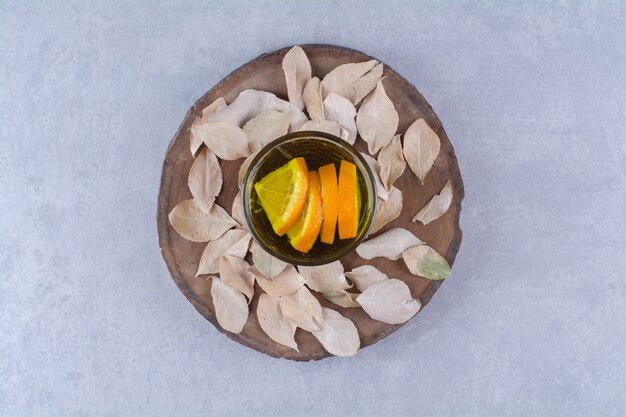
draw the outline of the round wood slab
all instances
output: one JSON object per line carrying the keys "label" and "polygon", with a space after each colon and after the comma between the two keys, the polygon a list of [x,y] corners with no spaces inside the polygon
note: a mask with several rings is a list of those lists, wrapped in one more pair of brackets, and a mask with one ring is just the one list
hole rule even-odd
{"label": "round wood slab", "polygon": [[[233,334],[222,329],[217,323],[210,293],[211,280],[207,277],[194,277],[205,243],[190,242],[180,236],[169,224],[168,213],[181,201],[192,197],[187,185],[187,178],[193,159],[189,149],[189,128],[202,109],[222,95],[229,104],[245,89],[257,89],[271,92],[286,100],[287,93],[281,65],[283,57],[289,47],[258,57],[233,72],[200,98],[190,110],[168,148],[164,161],[158,203],[157,222],[161,251],[174,281],[193,306],[220,331],[235,341],[271,356],[304,361],[321,359],[330,355],[310,333],[298,329],[295,338],[299,348],[299,352],[274,342],[261,329],[256,316],[256,306],[261,289],[256,285],[247,323],[240,334]],[[440,121],[428,103],[415,87],[385,64],[384,71],[386,92],[394,103],[400,118],[398,133],[404,133],[410,124],[421,116],[441,139],[441,151],[422,186],[408,167],[394,185],[403,192],[404,205],[400,217],[383,227],[376,235],[392,227],[401,227],[409,230],[446,258],[451,266],[461,243],[462,233],[459,224],[461,205],[464,194],[463,183],[453,148]],[[430,281],[410,274],[403,261],[392,261],[382,258],[366,260],[353,253],[341,260],[347,271],[364,264],[371,264],[391,277],[403,280],[425,307],[442,282]],[[366,61],[374,58],[358,51],[331,45],[308,45],[303,47],[312,65],[313,75],[320,78],[340,64]],[[328,302],[317,292],[313,292],[324,306],[335,309],[355,323],[361,339],[361,349],[377,342],[398,329],[402,325],[390,325],[373,320],[360,308],[344,308]],[[450,209],[443,216],[427,225],[411,222],[411,218],[443,187],[447,180],[451,180],[454,194]],[[243,160],[229,162],[220,160],[224,176],[224,186],[217,202],[229,212],[238,189],[237,183],[238,171]],[[356,144],[358,150],[366,151],[365,143],[359,138]],[[404,337],[415,337],[406,333]]]}

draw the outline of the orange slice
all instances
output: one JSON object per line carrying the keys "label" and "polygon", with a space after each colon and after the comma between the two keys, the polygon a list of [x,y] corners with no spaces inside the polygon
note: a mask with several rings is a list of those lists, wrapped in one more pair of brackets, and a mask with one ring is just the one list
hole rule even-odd
{"label": "orange slice", "polygon": [[309,175],[308,200],[305,209],[300,218],[287,232],[292,247],[301,252],[306,253],[311,249],[318,237],[322,224],[322,219],[323,215],[322,208],[322,199],[320,181],[318,175],[315,171],[310,171]]}
{"label": "orange slice", "polygon": [[259,201],[267,216],[275,233],[282,237],[298,220],[308,199],[308,171],[304,158],[298,157],[268,174],[254,185]]}
{"label": "orange slice", "polygon": [[338,183],[338,230],[340,239],[345,239],[354,238],[357,234],[361,201],[360,190],[358,186],[358,178],[355,164],[342,160],[341,162]]}
{"label": "orange slice", "polygon": [[320,167],[318,171],[321,185],[323,208],[323,219],[320,237],[321,242],[332,244],[334,240],[337,222],[338,200],[337,175],[335,166],[333,163]]}

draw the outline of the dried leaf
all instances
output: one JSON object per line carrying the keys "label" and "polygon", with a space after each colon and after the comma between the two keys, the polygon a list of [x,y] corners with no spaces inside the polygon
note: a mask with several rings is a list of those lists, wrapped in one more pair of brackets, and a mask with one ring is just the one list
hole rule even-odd
{"label": "dried leaf", "polygon": [[183,237],[188,240],[196,242],[206,242],[220,237],[229,229],[236,226],[236,222],[230,217],[226,211],[217,204],[213,204],[208,212],[203,209],[194,199],[189,199],[181,202],[170,212],[168,217],[171,224],[176,231]]}
{"label": "dried leaf", "polygon": [[244,131],[238,127],[226,122],[207,122],[207,123],[191,127],[191,135],[200,137],[210,151],[222,160],[235,160],[250,155],[248,143],[248,139]]}
{"label": "dried leaf", "polygon": [[419,300],[413,299],[409,288],[403,281],[396,279],[389,279],[374,283],[358,296],[357,300],[361,305],[367,314],[374,319],[389,324],[400,324],[406,322],[416,314],[421,308],[421,304]]}
{"label": "dried leaf", "polygon": [[290,102],[282,100],[271,93],[263,91],[249,89],[241,92],[235,101],[223,109],[208,117],[206,122],[226,122],[236,126],[241,126],[248,121],[259,114],[271,110],[275,110],[284,113],[290,114],[290,126],[292,131],[297,130],[307,119],[303,112]]}
{"label": "dried leaf", "polygon": [[220,97],[215,100],[208,106],[202,110],[202,116],[200,122],[203,123],[207,122],[208,117],[212,115],[226,107],[227,103],[223,97]]}
{"label": "dried leaf", "polygon": [[420,118],[415,121],[407,130],[404,136],[404,146],[403,150],[404,156],[410,168],[418,178],[423,185],[426,176],[432,167],[440,151],[441,142],[438,136],[426,123],[424,119]]}
{"label": "dried leaf", "polygon": [[256,155],[256,153],[252,153],[251,155],[246,158],[240,167],[238,177],[238,185],[240,189],[242,186],[246,172],[252,161]]}
{"label": "dried leaf", "polygon": [[374,59],[366,62],[345,64],[339,66],[327,74],[322,81],[322,85],[326,94],[332,93],[336,93],[346,98],[356,105],[374,89],[382,74],[384,66]]}
{"label": "dried leaf", "polygon": [[363,157],[369,166],[374,178],[377,194],[379,198],[385,201],[389,198],[389,193],[383,185],[380,178],[380,166],[377,160],[373,158],[367,154],[361,151],[362,158]]}
{"label": "dried leaf", "polygon": [[280,302],[281,311],[288,320],[296,326],[301,328],[307,331],[312,332],[320,330],[320,326],[322,318],[322,308],[319,302],[311,293],[307,287],[301,286],[295,293],[281,297]]}
{"label": "dried leaf", "polygon": [[299,266],[298,269],[301,275],[305,278],[307,286],[312,290],[323,293],[330,292],[336,290],[341,290],[350,288],[351,286],[347,281],[343,272],[343,265],[338,261],[327,264],[318,266]]}
{"label": "dried leaf", "polygon": [[324,110],[322,88],[318,77],[314,77],[305,85],[302,96],[305,106],[311,120],[315,121],[324,120]]}
{"label": "dried leaf", "polygon": [[215,273],[219,273],[219,259],[226,255],[230,255],[244,258],[248,250],[249,243],[251,238],[250,234],[246,231],[241,229],[233,229],[228,231],[223,235],[215,240],[210,241],[205,248],[201,257],[196,275],[197,276],[204,274]]}
{"label": "dried leaf", "polygon": [[244,296],[242,293],[226,285],[218,277],[213,277],[211,289],[212,300],[215,307],[215,312],[217,320],[222,328],[233,333],[240,333],[242,330],[248,318],[248,305]]}
{"label": "dried leaf", "polygon": [[213,204],[209,212],[209,220],[211,224],[211,232],[209,236],[211,240],[216,239],[223,235],[226,231],[236,226],[237,224],[223,208],[217,204]]}
{"label": "dried leaf", "polygon": [[219,271],[222,282],[232,288],[242,292],[250,301],[254,294],[254,280],[255,276],[247,273],[250,266],[244,259],[230,255],[225,255],[219,261]]}
{"label": "dried leaf", "polygon": [[311,65],[303,49],[299,46],[294,46],[285,55],[282,62],[282,66],[285,76],[289,101],[295,105],[298,109],[303,110],[304,108],[302,93],[305,86],[311,78]]}
{"label": "dried leaf", "polygon": [[285,269],[288,264],[272,256],[257,244],[254,241],[251,250],[253,257],[253,263],[257,270],[268,278],[272,279],[274,278]]}
{"label": "dried leaf", "polygon": [[[202,110],[202,116],[196,118],[192,125],[206,123],[208,117],[213,114],[227,106],[227,104],[223,97],[219,97],[208,106]],[[201,138],[198,136],[190,135],[190,147],[191,153],[195,156],[197,152],[200,148],[203,143]]]}
{"label": "dried leaf", "polygon": [[383,64],[379,63],[370,71],[360,78],[354,83],[339,91],[338,94],[347,98],[356,106],[375,88],[383,73]]}
{"label": "dried leaf", "polygon": [[230,255],[242,258],[246,256],[249,248],[252,237],[247,230],[239,229],[232,229],[235,230],[245,231],[244,235],[229,248],[227,250],[224,255]]}
{"label": "dried leaf", "polygon": [[294,338],[296,326],[284,317],[280,308],[280,298],[271,296],[266,294],[261,294],[259,298],[257,309],[257,317],[260,325],[264,332],[273,340],[278,343],[294,349],[298,352],[298,348]]}
{"label": "dried leaf", "polygon": [[336,290],[330,292],[324,293],[323,296],[329,301],[340,306],[348,308],[360,307],[360,304],[356,300],[359,294],[355,293],[349,293],[344,290]]}
{"label": "dried leaf", "polygon": [[399,118],[392,101],[387,96],[381,79],[373,92],[368,95],[364,100],[358,112],[356,121],[359,133],[368,145],[368,150],[371,155],[376,154],[379,150],[390,142],[395,134],[398,126]]}
{"label": "dried leaf", "polygon": [[195,201],[207,211],[210,209],[215,199],[219,194],[223,184],[222,172],[218,160],[214,154],[205,148],[200,153],[195,160],[190,169],[188,180],[188,186]]}
{"label": "dried leaf", "polygon": [[201,139],[200,135],[190,133],[189,138],[190,136],[190,150],[193,156],[195,156],[198,151],[203,144],[202,137]]}
{"label": "dried leaf", "polygon": [[399,189],[392,187],[387,201],[385,201],[380,198],[377,199],[377,208],[374,219],[369,231],[370,234],[374,234],[388,223],[398,218],[401,213],[403,204],[403,198],[402,193]]}
{"label": "dried leaf", "polygon": [[433,196],[429,202],[414,216],[412,220],[413,222],[420,221],[425,225],[437,219],[448,211],[449,208],[452,201],[453,192],[450,180],[449,179],[438,195]]}
{"label": "dried leaf", "polygon": [[304,285],[305,280],[298,272],[293,265],[287,265],[284,270],[273,278],[269,278],[263,274],[255,267],[250,268],[250,273],[254,275],[260,287],[268,294],[272,296],[282,296],[292,294]]}
{"label": "dried leaf", "polygon": [[337,122],[341,126],[348,132],[348,136],[346,140],[349,144],[354,144],[357,134],[357,128],[355,118],[357,113],[353,104],[347,99],[335,93],[331,93],[323,100],[325,119]]}
{"label": "dried leaf", "polygon": [[441,280],[447,278],[451,275],[451,270],[447,260],[429,246],[425,245],[421,245],[408,249],[402,253],[402,257],[410,272],[414,274],[430,280]]}
{"label": "dried leaf", "polygon": [[243,212],[241,198],[241,191],[239,191],[235,197],[232,204],[231,215],[232,217],[239,225],[243,227],[245,223],[243,216]]}
{"label": "dried leaf", "polygon": [[301,126],[300,131],[319,131],[327,133],[338,137],[342,137],[342,129],[340,125],[336,122],[327,120],[313,121],[312,120],[305,123]]}
{"label": "dried leaf", "polygon": [[362,292],[375,282],[383,281],[388,279],[387,275],[379,270],[373,266],[369,265],[364,265],[345,273],[346,277],[350,280],[359,291]]}
{"label": "dried leaf", "polygon": [[336,356],[353,356],[357,353],[360,346],[360,340],[357,329],[353,322],[336,311],[329,308],[322,307],[322,321],[320,330],[316,332],[312,332],[313,336],[317,339],[328,352]]}
{"label": "dried leaf", "polygon": [[406,163],[402,151],[402,144],[400,139],[401,135],[398,134],[394,136],[390,142],[380,150],[378,157],[378,162],[380,166],[380,179],[382,184],[389,192],[393,186],[393,184],[403,173],[406,167]]}
{"label": "dried leaf", "polygon": [[271,141],[284,135],[288,132],[289,126],[289,114],[280,112],[273,110],[262,113],[250,120],[244,125],[243,130],[248,135],[248,141],[251,152],[254,153],[258,151]]}
{"label": "dried leaf", "polygon": [[396,260],[401,258],[403,252],[407,249],[424,243],[408,230],[400,228],[392,228],[376,237],[368,240],[358,246],[356,250],[360,257],[367,259],[371,259],[377,257],[384,257],[391,260]]}
{"label": "dried leaf", "polygon": [[169,213],[168,218],[174,229],[183,237],[188,240],[196,242],[205,242],[211,240],[211,225],[209,215],[202,206],[198,204],[195,200],[191,199],[182,201]]}

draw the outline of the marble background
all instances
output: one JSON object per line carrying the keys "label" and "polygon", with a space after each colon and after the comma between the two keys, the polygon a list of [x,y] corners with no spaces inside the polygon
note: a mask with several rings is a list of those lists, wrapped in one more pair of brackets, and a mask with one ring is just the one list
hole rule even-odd
{"label": "marble background", "polygon": [[[426,1],[248,1],[164,1],[37,2],[0,1],[0,416],[384,416],[624,416],[626,405],[626,5],[621,1]],[[349,360],[332,358],[314,364],[272,359],[228,340],[198,314],[173,283],[160,256],[156,233],[156,199],[164,151],[190,105],[222,77],[257,55],[296,43],[331,43],[359,49],[388,63],[415,85],[433,105],[454,144],[465,183],[466,195],[461,221],[465,236],[452,274],[422,314],[393,335]]]}

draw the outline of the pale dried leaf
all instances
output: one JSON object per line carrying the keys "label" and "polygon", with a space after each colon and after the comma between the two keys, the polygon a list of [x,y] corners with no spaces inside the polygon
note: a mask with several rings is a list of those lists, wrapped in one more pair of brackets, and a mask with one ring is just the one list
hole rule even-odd
{"label": "pale dried leaf", "polygon": [[310,332],[319,331],[322,318],[322,308],[319,302],[311,293],[307,287],[301,286],[295,293],[281,297],[280,302],[281,311],[288,320],[296,326]]}
{"label": "pale dried leaf", "polygon": [[402,193],[399,189],[392,187],[387,201],[385,201],[380,198],[377,199],[377,208],[374,219],[370,228],[369,234],[374,234],[388,223],[398,218],[401,213],[403,205],[403,197]]}
{"label": "pale dried leaf", "polygon": [[273,340],[278,343],[294,349],[298,352],[298,347],[294,338],[296,326],[288,320],[282,313],[280,306],[280,298],[271,296],[267,294],[260,294],[257,309],[257,317],[262,330]]}
{"label": "pale dried leaf", "polygon": [[227,212],[227,211],[217,204],[213,204],[209,212],[209,220],[211,223],[211,232],[209,236],[211,240],[216,239],[223,235],[226,231],[232,228],[237,226],[237,224]]}
{"label": "pale dried leaf", "polygon": [[193,242],[209,242],[211,233],[211,223],[209,219],[209,214],[195,199],[181,201],[169,214],[168,218],[173,228],[184,238]]}
{"label": "pale dried leaf", "polygon": [[[202,110],[202,116],[196,118],[192,125],[193,126],[199,124],[206,123],[208,117],[213,114],[227,106],[227,104],[223,97],[220,97],[217,99],[208,106]],[[203,143],[201,138],[196,135],[190,135],[190,147],[191,153],[195,156],[197,152],[200,148]]]}
{"label": "pale dried leaf", "polygon": [[383,66],[375,60],[371,60],[365,62],[344,64],[337,67],[327,74],[322,81],[322,85],[325,94],[336,93],[346,98],[356,105],[375,88],[376,84],[382,75]]}
{"label": "pale dried leaf", "polygon": [[231,215],[234,220],[242,227],[246,224],[245,223],[243,216],[243,212],[241,198],[241,191],[239,191],[235,197],[232,204]]}
{"label": "pale dried leaf", "polygon": [[304,285],[305,280],[298,272],[293,265],[287,265],[284,270],[273,278],[270,278],[263,274],[255,267],[250,267],[250,273],[254,275],[260,287],[268,294],[272,296],[282,296],[292,294]]}
{"label": "pale dried leaf", "polygon": [[365,153],[361,152],[362,157],[363,157],[369,166],[374,178],[377,195],[379,198],[385,201],[389,199],[389,193],[383,185],[380,176],[380,166],[377,160]]}
{"label": "pale dried leaf", "polygon": [[328,352],[336,356],[345,356],[343,357],[353,356],[358,352],[360,345],[360,340],[358,332],[353,322],[336,311],[329,308],[322,307],[322,321],[320,330],[316,332],[312,332],[313,336],[317,339]]}
{"label": "pale dried leaf", "polygon": [[389,324],[399,324],[404,323],[414,316],[421,309],[421,304],[419,300],[413,299],[409,288],[403,281],[396,279],[389,279],[374,283],[358,296],[357,300],[369,316],[374,319]]}
{"label": "pale dried leaf", "polygon": [[246,273],[251,266],[242,258],[230,255],[226,255],[219,259],[219,269],[220,277],[223,283],[241,292],[250,300],[251,300],[254,294],[254,275]]}
{"label": "pale dried leaf", "polygon": [[362,243],[357,247],[356,251],[362,258],[369,259],[377,257],[384,257],[391,260],[396,260],[401,258],[403,252],[407,249],[424,243],[408,230],[400,228],[392,228],[376,237],[368,240]]}
{"label": "pale dried leaf", "polygon": [[294,46],[285,55],[282,62],[282,67],[284,72],[286,83],[289,101],[295,105],[298,109],[303,110],[304,108],[302,93],[305,86],[311,78],[311,65],[303,49],[299,46]]}
{"label": "pale dried leaf", "polygon": [[273,279],[285,269],[288,264],[272,256],[257,244],[254,241],[251,250],[253,257],[253,263],[257,270],[268,278]]}
{"label": "pale dried leaf", "polygon": [[402,256],[406,265],[410,272],[414,274],[430,280],[441,280],[447,278],[451,275],[451,269],[446,259],[429,246],[425,245],[421,245],[408,249],[403,252]]}
{"label": "pale dried leaf", "polygon": [[378,161],[380,168],[380,179],[382,184],[389,192],[393,186],[393,184],[403,173],[406,167],[406,163],[402,151],[401,135],[398,134],[394,136],[390,142],[380,150],[378,157]]}
{"label": "pale dried leaf", "polygon": [[438,195],[433,196],[429,202],[413,217],[412,222],[420,221],[425,225],[437,219],[448,211],[449,208],[452,201],[453,192],[450,180],[449,179]]}
{"label": "pale dried leaf", "polygon": [[338,290],[347,289],[351,287],[345,278],[343,266],[339,260],[328,264],[317,266],[299,266],[298,269],[301,275],[305,278],[307,286],[312,290],[323,293]]}
{"label": "pale dried leaf", "polygon": [[349,144],[354,144],[357,134],[357,128],[355,118],[357,113],[353,104],[347,99],[335,93],[331,93],[323,100],[325,119],[337,122],[341,126],[348,132],[348,136],[346,140]]}
{"label": "pale dried leaf", "polygon": [[192,195],[198,204],[208,211],[212,205],[215,199],[219,194],[223,184],[222,172],[218,160],[214,154],[205,148],[199,154],[191,166],[188,178],[188,185]]}
{"label": "pale dried leaf", "polygon": [[347,129],[342,126],[341,128],[339,137],[345,141],[348,142],[349,140],[350,133]]}
{"label": "pale dried leaf", "polygon": [[230,217],[226,211],[217,204],[213,204],[208,212],[203,209],[194,199],[189,199],[181,202],[169,213],[168,217],[171,224],[176,231],[183,237],[188,240],[196,242],[206,242],[220,237],[229,229],[236,226],[236,222]]}
{"label": "pale dried leaf", "polygon": [[356,300],[359,294],[355,293],[349,293],[344,290],[336,290],[324,293],[323,296],[329,301],[335,304],[343,307],[350,308],[360,307],[360,305]]}
{"label": "pale dried leaf", "polygon": [[248,318],[248,305],[244,296],[242,293],[226,285],[218,277],[213,277],[212,281],[211,292],[212,300],[215,307],[215,312],[217,320],[222,328],[233,333],[240,333],[242,330]]}
{"label": "pale dried leaf", "polygon": [[222,160],[235,160],[250,155],[247,136],[241,128],[226,122],[209,122],[191,127],[191,135],[200,137],[210,151]]}
{"label": "pale dried leaf", "polygon": [[191,133],[191,127],[190,129],[190,135],[189,133],[190,141],[190,150],[193,156],[197,155],[196,154],[203,144],[203,141],[201,136],[196,134]]}
{"label": "pale dried leaf", "polygon": [[233,229],[228,231],[220,237],[207,243],[200,260],[196,276],[204,274],[215,273],[219,273],[219,259],[226,255],[239,256],[237,257],[244,258],[247,252],[251,236],[247,231],[240,229]]}
{"label": "pale dried leaf", "polygon": [[311,120],[303,124],[299,130],[302,131],[318,131],[327,133],[338,137],[342,137],[342,129],[340,124],[334,121],[325,120],[315,121]]}
{"label": "pale dried leaf", "polygon": [[225,255],[230,255],[242,258],[245,258],[249,249],[252,238],[250,234],[247,230],[239,229],[233,229],[236,230],[242,230],[246,233],[228,249],[225,253]]}
{"label": "pale dried leaf", "polygon": [[383,64],[379,63],[370,71],[361,77],[355,82],[345,87],[337,93],[348,99],[356,106],[375,88],[383,73]]}
{"label": "pale dried leaf", "polygon": [[324,120],[324,110],[322,88],[318,77],[313,77],[306,85],[303,91],[302,96],[307,111],[311,120],[315,121]]}
{"label": "pale dried leaf", "polygon": [[297,130],[307,119],[303,112],[290,102],[280,99],[271,93],[263,91],[249,89],[241,92],[237,98],[229,105],[225,108],[208,117],[206,122],[226,122],[236,126],[241,126],[254,117],[261,113],[271,110],[275,110],[284,113],[290,114],[290,124],[292,132]]}
{"label": "pale dried leaf", "polygon": [[375,282],[383,281],[388,279],[388,276],[373,266],[369,265],[364,265],[345,273],[346,277],[350,280],[359,291],[362,292]]}
{"label": "pale dried leaf", "polygon": [[387,95],[381,80],[379,80],[373,92],[368,95],[364,100],[358,112],[356,121],[359,134],[368,145],[368,150],[371,155],[376,154],[379,150],[390,142],[395,134],[398,126],[399,118],[393,103]]}
{"label": "pale dried leaf", "polygon": [[208,117],[212,115],[226,107],[227,103],[223,97],[220,97],[215,100],[209,105],[202,110],[202,116],[200,122],[203,123],[207,121]]}
{"label": "pale dried leaf", "polygon": [[410,168],[418,178],[423,185],[426,176],[432,167],[440,151],[441,142],[438,136],[426,123],[424,119],[420,118],[415,121],[407,130],[404,136],[404,141],[403,154]]}
{"label": "pale dried leaf", "polygon": [[238,185],[240,189],[242,185],[243,184],[244,178],[250,164],[256,155],[256,153],[252,153],[251,155],[246,158],[240,167],[238,175]]}
{"label": "pale dried leaf", "polygon": [[243,130],[247,135],[250,150],[253,154],[258,151],[271,141],[286,134],[289,128],[289,114],[280,112],[274,110],[270,110],[262,113],[250,120],[244,125]]}

